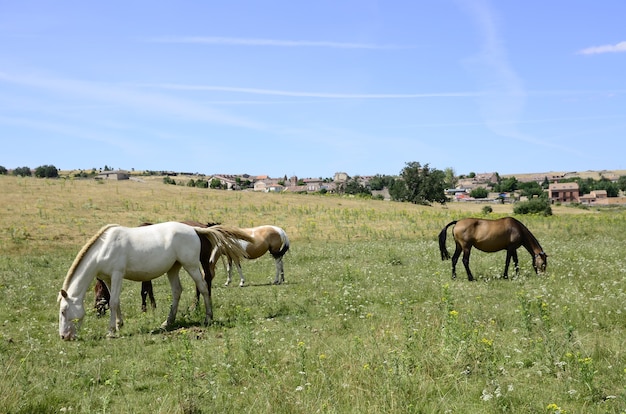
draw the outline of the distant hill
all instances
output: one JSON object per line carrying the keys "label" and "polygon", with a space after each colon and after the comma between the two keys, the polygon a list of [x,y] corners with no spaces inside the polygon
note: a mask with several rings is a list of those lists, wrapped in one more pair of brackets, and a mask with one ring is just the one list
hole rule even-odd
{"label": "distant hill", "polygon": [[587,171],[555,171],[531,173],[509,174],[501,174],[502,178],[514,177],[519,181],[532,181],[541,180],[545,177],[552,181],[558,178],[562,179],[575,178],[579,177],[583,179],[590,178],[597,180],[603,177],[612,180],[616,180],[621,176],[626,176],[626,170],[603,170],[595,171],[589,170]]}

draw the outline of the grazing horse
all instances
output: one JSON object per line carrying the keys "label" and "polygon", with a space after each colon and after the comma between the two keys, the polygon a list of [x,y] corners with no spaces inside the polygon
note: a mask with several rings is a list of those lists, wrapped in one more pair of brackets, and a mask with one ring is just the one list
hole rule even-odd
{"label": "grazing horse", "polygon": [[110,288],[110,311],[109,336],[114,336],[123,323],[120,305],[120,296],[122,279],[141,281],[151,280],[166,273],[172,290],[172,302],[169,314],[162,327],[166,328],[172,325],[175,319],[182,290],[179,274],[181,266],[189,273],[203,297],[205,304],[205,324],[209,323],[213,318],[209,286],[205,281],[200,270],[199,261],[201,249],[201,239],[206,238],[213,247],[219,246],[219,250],[235,261],[246,255],[237,240],[248,237],[238,229],[222,226],[206,228],[194,227],[175,222],[168,222],[142,227],[130,228],[117,225],[107,225],[99,230],[80,251],[69,269],[58,297],[59,305],[59,333],[61,338],[65,340],[75,339],[85,314],[84,305],[85,294],[90,284],[97,276],[104,280]]}
{"label": "grazing horse", "polygon": [[[281,284],[284,280],[284,268],[282,259],[289,249],[290,245],[286,232],[280,227],[269,225],[265,225],[256,227],[240,229],[245,232],[253,241],[240,240],[240,243],[246,252],[248,259],[255,259],[261,257],[268,251],[275,258],[276,272],[274,284]],[[229,285],[232,280],[232,269],[233,261],[237,268],[240,278],[240,282],[239,286],[243,286],[245,282],[244,276],[241,267],[240,261],[229,257],[227,259],[227,270],[228,274],[225,286]]]}
{"label": "grazing horse", "polygon": [[533,267],[536,273],[539,271],[544,272],[547,266],[547,255],[543,250],[536,238],[520,221],[511,217],[507,217],[494,220],[470,218],[449,222],[439,234],[439,244],[442,260],[448,260],[450,256],[446,248],[446,235],[448,227],[454,225],[453,232],[456,248],[452,258],[452,278],[456,278],[456,265],[462,251],[463,254],[463,262],[469,281],[473,281],[474,279],[469,267],[471,247],[475,247],[483,252],[494,252],[503,250],[507,252],[503,278],[508,278],[508,270],[511,258],[513,258],[517,275],[519,271],[517,249],[522,246],[530,253],[533,261]]}
{"label": "grazing horse", "polygon": [[[94,307],[98,317],[105,315],[109,304],[110,294],[106,285],[102,280],[98,278],[94,287],[95,299]],[[210,283],[214,276],[214,265],[210,263],[210,259],[213,248],[210,243],[206,238],[200,238],[201,243],[200,260],[207,284],[211,287]],[[156,302],[153,291],[153,286],[151,281],[143,281],[141,285],[141,297],[142,301],[141,308],[144,313],[147,309],[147,298],[151,303],[152,309],[156,309]],[[219,223],[209,223],[205,224],[194,221],[182,221],[181,223],[194,227],[206,228],[219,225]],[[152,225],[153,223],[144,222],[138,226],[140,227]],[[199,291],[198,291],[196,299],[199,300]],[[211,275],[209,279],[206,275]]]}

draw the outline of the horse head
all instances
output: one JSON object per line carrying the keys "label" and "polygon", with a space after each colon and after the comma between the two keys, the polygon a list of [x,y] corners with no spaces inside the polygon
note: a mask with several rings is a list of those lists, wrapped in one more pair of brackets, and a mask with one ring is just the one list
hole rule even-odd
{"label": "horse head", "polygon": [[71,340],[76,339],[77,333],[82,323],[82,321],[85,315],[85,311],[82,299],[77,299],[70,297],[66,291],[62,289],[59,295],[58,300],[60,304],[59,321],[59,333],[62,340]]}
{"label": "horse head", "polygon": [[548,256],[545,252],[541,251],[541,252],[534,255],[533,260],[533,266],[537,274],[538,273],[542,273],[546,271],[547,265],[547,258]]}

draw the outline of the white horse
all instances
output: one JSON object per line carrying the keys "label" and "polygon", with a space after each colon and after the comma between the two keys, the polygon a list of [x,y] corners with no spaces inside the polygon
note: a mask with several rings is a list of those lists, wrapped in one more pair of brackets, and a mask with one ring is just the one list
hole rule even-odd
{"label": "white horse", "polygon": [[144,227],[129,228],[116,225],[107,225],[100,229],[79,252],[68,272],[58,298],[60,306],[59,321],[59,333],[61,338],[65,340],[75,339],[85,314],[84,299],[89,285],[97,277],[105,281],[110,291],[110,313],[109,336],[114,336],[123,324],[119,300],[123,278],[135,281],[148,281],[167,273],[172,291],[172,304],[168,317],[161,327],[166,328],[174,323],[182,290],[179,275],[182,266],[193,279],[199,292],[203,295],[206,313],[204,323],[208,324],[212,319],[212,310],[210,287],[204,279],[199,265],[201,250],[201,236],[209,241],[213,247],[219,246],[220,252],[232,260],[239,260],[247,255],[237,240],[251,240],[246,234],[235,228],[220,226],[205,228],[193,227],[179,222],[168,222]]}
{"label": "white horse", "polygon": [[[269,251],[275,260],[276,272],[274,284],[279,284],[284,282],[284,268],[282,259],[289,249],[290,245],[286,232],[280,227],[269,225],[265,225],[256,227],[240,229],[248,235],[251,241],[244,239],[238,241],[247,254],[247,259],[255,259],[260,257]],[[232,265],[235,264],[240,276],[240,282],[239,286],[244,286],[245,280],[239,258],[233,257],[227,257],[227,269],[228,275],[225,285],[228,286],[232,280]]]}

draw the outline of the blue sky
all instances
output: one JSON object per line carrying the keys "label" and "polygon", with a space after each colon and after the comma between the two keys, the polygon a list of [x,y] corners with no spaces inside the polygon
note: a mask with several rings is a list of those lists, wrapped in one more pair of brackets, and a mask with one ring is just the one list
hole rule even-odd
{"label": "blue sky", "polygon": [[51,164],[61,169],[111,168],[279,176],[328,177],[341,170],[351,175],[398,174],[409,161],[443,170],[450,167],[458,174],[493,172],[508,174],[532,172],[626,169],[626,2],[621,0],[589,1],[390,0],[244,1],[18,1],[0,0],[0,165],[10,168]]}

